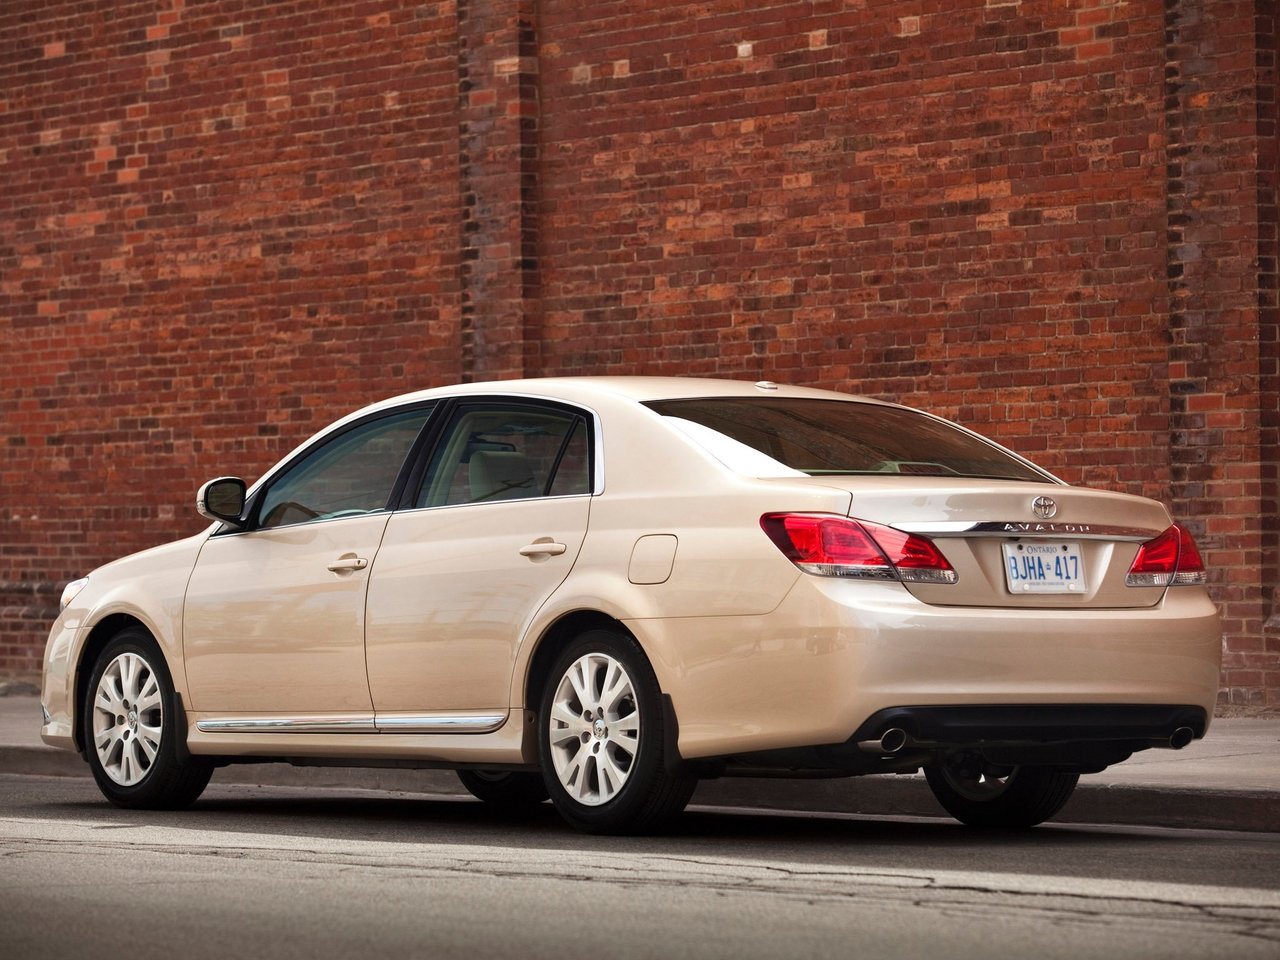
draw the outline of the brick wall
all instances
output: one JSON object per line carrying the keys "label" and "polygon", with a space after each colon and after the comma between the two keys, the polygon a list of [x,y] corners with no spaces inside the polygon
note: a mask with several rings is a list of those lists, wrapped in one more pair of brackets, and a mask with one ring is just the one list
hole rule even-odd
{"label": "brick wall", "polygon": [[1276,581],[1275,448],[1267,452],[1261,438],[1262,416],[1274,417],[1277,396],[1272,376],[1269,399],[1263,392],[1264,362],[1275,354],[1275,67],[1274,4],[1239,2],[1170,4],[1166,13],[1167,206],[1169,225],[1169,374],[1172,477],[1170,500],[1204,532],[1203,543],[1221,570],[1215,595],[1223,606],[1225,643],[1223,685],[1232,702],[1249,702],[1270,684],[1272,701],[1280,703],[1280,632],[1264,629]]}
{"label": "brick wall", "polygon": [[969,4],[966,17],[952,4],[818,4],[799,2],[706,20],[673,18],[666,3],[628,16],[625,42],[616,39],[617,6],[597,6],[601,21],[584,23],[571,4],[552,4],[544,16],[544,306],[548,369],[621,365],[653,372],[697,371],[847,387],[936,409],[994,434],[1075,481],[1120,484],[1157,497],[1169,493],[1163,112],[1163,5]]}
{"label": "brick wall", "polygon": [[961,420],[1028,454],[1067,479],[1159,497],[1192,526],[1206,550],[1226,619],[1224,702],[1280,706],[1276,473],[1278,437],[1276,27],[1268,0],[965,0],[741,2],[459,0],[455,3],[121,3],[69,1],[0,11],[0,331],[13,366],[0,393],[4,430],[0,670],[33,667],[55,584],[104,559],[199,527],[187,505],[198,482],[221,471],[254,475],[311,429],[365,399],[450,380],[584,372],[713,374],[817,384],[902,400]]}
{"label": "brick wall", "polygon": [[342,412],[391,393],[456,379],[459,337],[458,26],[451,7],[411,4],[84,2],[65,1],[0,5],[0,332],[5,360],[0,406],[4,426],[0,523],[0,668],[36,668],[60,583],[113,556],[202,528],[190,505],[199,482],[222,472],[255,476],[298,441]]}
{"label": "brick wall", "polygon": [[1258,197],[1259,245],[1260,450],[1262,541],[1262,560],[1259,580],[1265,597],[1270,588],[1269,618],[1264,625],[1261,648],[1251,651],[1263,676],[1264,696],[1275,702],[1277,660],[1280,656],[1280,272],[1276,269],[1280,251],[1280,16],[1259,17],[1258,82],[1259,115],[1258,120],[1259,165]]}

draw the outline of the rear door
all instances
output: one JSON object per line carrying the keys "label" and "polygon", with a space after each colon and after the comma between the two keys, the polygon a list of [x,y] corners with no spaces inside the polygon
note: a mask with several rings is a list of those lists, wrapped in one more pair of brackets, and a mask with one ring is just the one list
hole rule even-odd
{"label": "rear door", "polygon": [[483,729],[507,714],[516,651],[531,619],[572,568],[586,533],[592,489],[593,421],[588,412],[537,401],[461,401],[454,407],[405,507],[391,516],[370,579],[366,633],[366,655],[370,688],[380,728],[432,731]]}

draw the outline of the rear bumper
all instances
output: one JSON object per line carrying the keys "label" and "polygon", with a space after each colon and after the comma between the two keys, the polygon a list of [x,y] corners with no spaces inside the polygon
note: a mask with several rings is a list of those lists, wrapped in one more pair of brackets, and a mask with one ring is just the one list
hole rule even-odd
{"label": "rear bumper", "polygon": [[[1172,716],[1135,720],[1133,740],[1162,739],[1185,724],[1203,736],[1217,695],[1222,635],[1216,608],[1201,588],[1174,589],[1152,608],[1059,610],[946,607],[921,603],[899,585],[802,577],[782,604],[765,616],[661,619],[627,622],[648,653],[663,690],[670,695],[679,721],[679,755],[688,760],[873,739],[881,711],[908,708],[917,711],[913,722],[937,725],[944,712],[981,727],[982,708],[1011,709],[1018,722],[1002,723],[1001,740],[1024,721],[1045,726],[1052,736],[1055,720],[1035,720],[1037,710],[1088,707],[1095,719],[1073,720],[1084,740],[1133,711],[1174,709]],[[1196,711],[1196,722],[1183,724],[1182,709]],[[972,730],[952,742],[971,741]]]}
{"label": "rear bumper", "polygon": [[985,743],[1044,743],[1121,741],[1168,741],[1182,728],[1189,729],[1196,740],[1204,735],[1208,720],[1204,707],[1187,705],[1139,704],[1010,704],[998,705],[909,706],[882,709],[867,719],[849,739],[855,743],[880,739],[888,730],[901,729],[914,741],[945,746],[967,746]]}
{"label": "rear bumper", "polygon": [[906,772],[961,754],[978,754],[994,765],[1042,765],[1080,773],[1094,773],[1150,747],[1178,748],[1203,735],[1209,718],[1204,708],[1192,705],[1146,704],[1003,704],[993,705],[907,706],[882,709],[867,719],[845,743],[743,753],[721,759],[713,773],[735,775],[769,775],[770,771],[824,775]]}

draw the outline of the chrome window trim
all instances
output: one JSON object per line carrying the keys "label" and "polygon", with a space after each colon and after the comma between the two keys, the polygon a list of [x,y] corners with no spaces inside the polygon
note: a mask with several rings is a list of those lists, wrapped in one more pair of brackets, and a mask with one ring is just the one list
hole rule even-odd
{"label": "chrome window trim", "polygon": [[525,498],[438,505],[433,506],[409,507],[391,511],[394,515],[411,514],[432,511],[492,506],[500,504],[515,504],[544,503],[550,501],[590,498],[594,494],[579,493],[577,494],[565,494],[550,496],[533,496]]}
{"label": "chrome window trim", "polygon": [[990,521],[980,522],[958,521],[935,521],[931,522],[891,523],[892,527],[907,533],[918,534],[934,538],[964,537],[1035,538],[1144,542],[1158,536],[1162,530],[1114,525],[1049,521]]}

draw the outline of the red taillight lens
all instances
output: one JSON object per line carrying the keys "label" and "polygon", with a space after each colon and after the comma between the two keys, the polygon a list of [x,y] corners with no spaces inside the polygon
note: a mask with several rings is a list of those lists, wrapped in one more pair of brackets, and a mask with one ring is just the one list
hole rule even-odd
{"label": "red taillight lens", "polygon": [[761,518],[761,526],[778,548],[801,569],[817,575],[937,583],[954,583],[959,578],[947,560],[932,542],[922,537],[877,524],[831,515],[809,514],[767,514]]}
{"label": "red taillight lens", "polygon": [[861,572],[849,575],[868,576],[883,579],[895,579],[889,559],[860,524],[840,517],[798,514],[770,514],[761,518],[762,528],[789,559],[801,567],[825,566],[858,568]]}
{"label": "red taillight lens", "polygon": [[1189,531],[1181,527],[1175,527],[1179,532],[1179,555],[1177,571],[1173,580],[1173,585],[1186,585],[1203,584],[1207,582],[1207,572],[1200,554],[1194,540]]}
{"label": "red taillight lens", "polygon": [[1207,579],[1204,564],[1190,532],[1174,524],[1156,538],[1141,545],[1126,577],[1126,584],[1130,586],[1157,586],[1204,584]]}
{"label": "red taillight lens", "polygon": [[1179,528],[1171,526],[1158,537],[1141,545],[1126,578],[1127,586],[1167,586],[1176,572],[1179,549]]}

